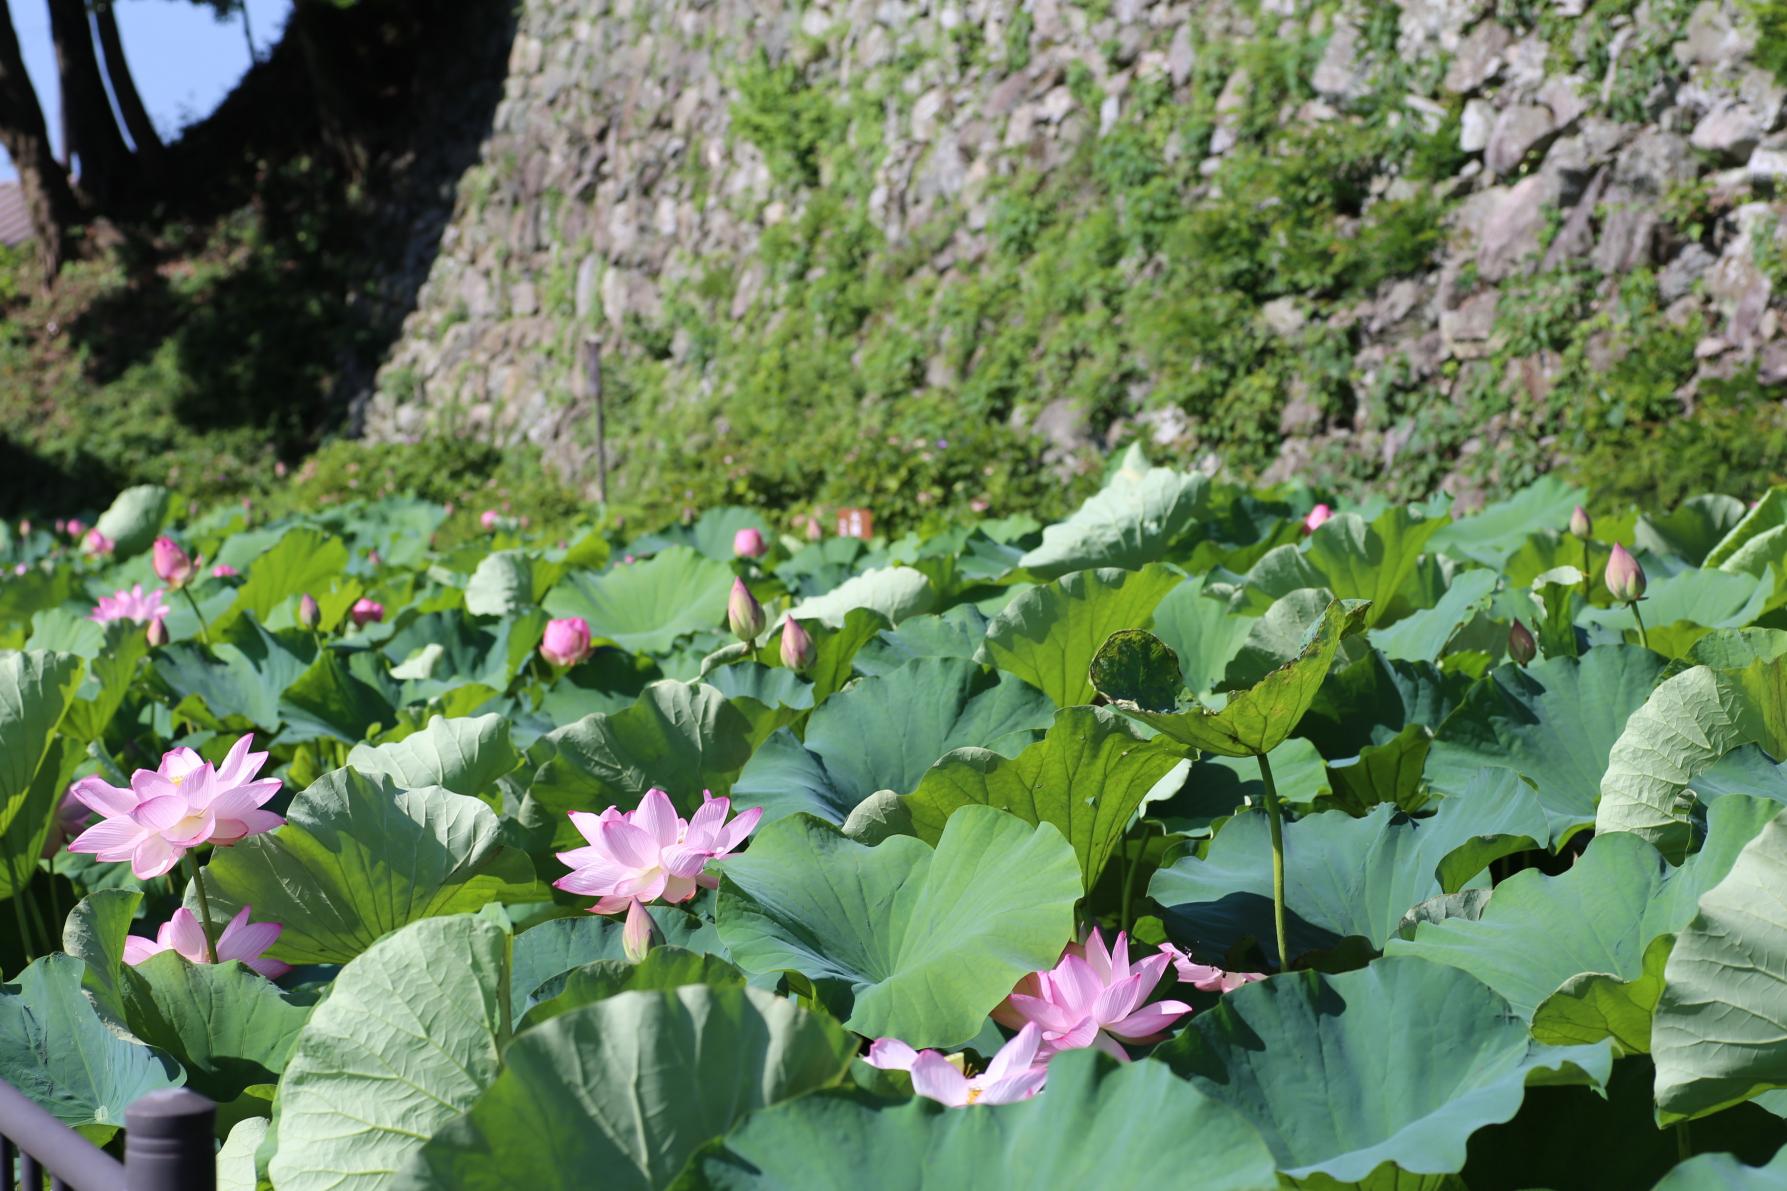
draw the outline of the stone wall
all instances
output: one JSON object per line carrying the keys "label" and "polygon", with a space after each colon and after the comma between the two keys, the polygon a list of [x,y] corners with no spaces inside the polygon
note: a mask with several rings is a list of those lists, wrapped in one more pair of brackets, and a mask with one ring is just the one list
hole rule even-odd
{"label": "stone wall", "polygon": [[[1632,347],[1615,331],[1521,344],[1507,295],[1521,277],[1579,277],[1582,322],[1618,321],[1623,281],[1639,272],[1664,324],[1693,329],[1693,358],[1674,395],[1686,410],[1707,377],[1752,372],[1764,386],[1787,380],[1787,340],[1780,335],[1787,87],[1749,60],[1754,39],[1733,3],[1403,0],[1386,21],[1384,5],[1225,0],[1026,0],[524,0],[504,96],[478,165],[466,174],[426,285],[361,414],[366,434],[392,440],[437,431],[536,443],[569,476],[592,475],[591,414],[574,373],[578,341],[599,334],[613,369],[649,355],[661,383],[653,401],[725,409],[727,378],[677,313],[676,294],[704,292],[711,326],[774,326],[784,285],[759,259],[766,230],[791,221],[835,179],[775,129],[740,128],[740,72],[784,67],[808,93],[850,108],[831,133],[860,143],[865,176],[852,191],[890,252],[916,255],[907,283],[937,287],[982,269],[1001,181],[1059,169],[1122,123],[1131,97],[1147,87],[1211,125],[1184,143],[1201,155],[1179,202],[1205,203],[1249,133],[1243,113],[1263,91],[1246,64],[1250,40],[1310,49],[1274,120],[1307,131],[1367,121],[1437,136],[1456,154],[1445,178],[1373,177],[1368,203],[1428,195],[1442,205],[1441,235],[1424,265],[1358,294],[1281,294],[1253,308],[1260,326],[1291,341],[1319,322],[1351,353],[1336,396],[1306,397],[1295,375],[1283,387],[1270,479],[1331,472],[1345,456],[1354,475],[1390,471],[1414,448],[1447,456],[1446,486],[1467,499],[1502,477],[1482,457],[1545,424],[1547,397],[1562,370],[1609,368]],[[1147,364],[1107,401],[1027,393],[996,413],[1051,439],[1052,457],[1071,470],[1104,446],[1132,435],[1215,468],[1236,460],[1213,415],[1161,402],[1160,369]],[[621,480],[653,431],[653,410],[622,411],[610,450]],[[960,347],[930,353],[920,384],[945,393],[965,380]],[[1141,285],[1172,262],[1165,244],[1125,262]],[[1470,406],[1470,426],[1437,430],[1465,392],[1503,396]],[[716,260],[730,262],[720,293],[699,287]],[[1376,407],[1394,369],[1396,392],[1425,395]]]}

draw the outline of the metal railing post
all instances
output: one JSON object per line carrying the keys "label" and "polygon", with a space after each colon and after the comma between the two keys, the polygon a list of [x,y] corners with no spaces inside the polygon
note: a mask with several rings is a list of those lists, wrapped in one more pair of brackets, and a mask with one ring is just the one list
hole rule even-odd
{"label": "metal railing post", "polygon": [[183,1087],[150,1093],[138,1099],[126,1109],[125,1168],[125,1191],[216,1191],[216,1167],[214,1139],[215,1104],[204,1096]]}

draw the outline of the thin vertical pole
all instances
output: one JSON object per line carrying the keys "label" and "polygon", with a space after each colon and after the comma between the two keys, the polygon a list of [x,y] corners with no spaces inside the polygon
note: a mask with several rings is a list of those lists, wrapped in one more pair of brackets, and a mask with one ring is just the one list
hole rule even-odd
{"label": "thin vertical pole", "polygon": [[597,471],[597,500],[605,505],[607,498],[607,465],[605,399],[602,365],[602,339],[592,335],[583,340],[584,368],[587,379],[587,396],[594,402],[596,422]]}

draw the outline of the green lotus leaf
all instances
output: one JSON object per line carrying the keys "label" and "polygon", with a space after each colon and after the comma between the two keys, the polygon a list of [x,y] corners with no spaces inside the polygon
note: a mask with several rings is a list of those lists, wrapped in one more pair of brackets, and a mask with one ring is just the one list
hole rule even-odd
{"label": "green lotus leaf", "polygon": [[1421,661],[1439,658],[1458,640],[1467,626],[1488,609],[1498,584],[1497,572],[1486,569],[1467,569],[1455,575],[1438,601],[1431,607],[1419,609],[1385,626],[1369,629],[1367,639],[1373,647],[1391,659]]}
{"label": "green lotus leaf", "polygon": [[1428,541],[1449,522],[1443,517],[1424,517],[1407,506],[1397,504],[1368,522],[1356,514],[1341,512],[1326,521],[1310,535],[1305,559],[1320,578],[1316,583],[1341,598],[1369,601],[1364,623],[1373,627],[1391,615],[1397,596],[1410,579]]}
{"label": "green lotus leaf", "polygon": [[1198,703],[1183,711],[1166,710],[1158,700],[1166,685],[1155,638],[1134,632],[1114,634],[1093,662],[1093,680],[1100,693],[1127,714],[1175,740],[1205,751],[1232,756],[1268,753],[1291,734],[1316,696],[1345,634],[1356,625],[1355,612],[1335,600],[1308,631],[1298,655],[1248,689],[1231,693],[1220,712]]}
{"label": "green lotus leaf", "polygon": [[257,617],[246,615],[234,619],[226,626],[212,631],[210,650],[191,642],[174,642],[156,651],[151,660],[155,673],[182,702],[196,697],[217,720],[240,721],[270,733],[282,725],[281,695],[311,666],[317,650],[310,636],[295,628],[276,634],[263,627]]}
{"label": "green lotus leaf", "polygon": [[1702,1116],[1787,1083],[1787,1038],[1780,1023],[1787,1020],[1787,883],[1787,810],[1774,816],[1743,849],[1724,878],[1705,892],[1691,921],[1680,931],[1664,972],[1664,985],[1652,1024],[1652,1049],[1657,1069],[1655,1087],[1659,1122]]}
{"label": "green lotus leaf", "polygon": [[373,746],[358,744],[349,751],[347,764],[367,776],[388,778],[396,787],[409,789],[436,786],[501,805],[494,789],[497,780],[516,769],[522,758],[510,743],[508,723],[498,714],[450,719],[432,716],[424,728],[396,741]]}
{"label": "green lotus leaf", "polygon": [[[1121,1065],[1089,1049],[1064,1053],[1050,1062],[1047,1089],[1038,1097],[1014,1104],[955,1111],[918,1098],[899,1106],[880,1106],[851,1093],[821,1092],[755,1112],[726,1137],[724,1148],[699,1158],[699,1185],[722,1191],[758,1191],[794,1187],[880,1188],[972,1187],[985,1191],[1013,1191],[1041,1187],[1172,1187],[1193,1178],[1200,1191],[1266,1191],[1278,1185],[1271,1155],[1256,1130],[1238,1113],[1173,1076],[1163,1064],[1145,1061]],[[1123,1139],[1120,1145],[1087,1144],[1090,1138]]]}
{"label": "green lotus leaf", "polygon": [[509,937],[498,925],[466,915],[421,920],[381,940],[340,970],[328,995],[299,1034],[278,1085],[278,1149],[270,1164],[271,1178],[282,1191],[371,1191],[389,1186],[392,1172],[444,1125],[468,1109],[498,1076],[499,1056],[511,1033],[511,1010],[506,996]]}
{"label": "green lotus leaf", "polygon": [[1175,547],[1192,535],[1205,508],[1209,484],[1206,477],[1157,467],[1138,473],[1122,469],[1103,490],[1087,499],[1066,521],[1045,527],[1041,543],[1022,557],[1020,565],[1041,578],[1052,579],[1069,572],[1098,567],[1134,569],[1168,557]]}
{"label": "green lotus leaf", "polygon": [[291,963],[344,962],[360,954],[386,934],[420,919],[475,910],[489,902],[538,900],[544,893],[527,856],[506,845],[498,818],[484,802],[437,787],[400,791],[386,782],[344,768],[324,775],[293,800],[286,825],[215,852],[205,870],[214,915],[221,922],[243,905],[252,905],[254,920],[282,922],[284,930],[269,954]]}
{"label": "green lotus leaf", "polygon": [[1479,1128],[1510,1119],[1518,1112],[1529,1082],[1584,1079],[1603,1085],[1612,1067],[1608,1045],[1560,1048],[1537,1044],[1499,996],[1463,971],[1409,957],[1391,957],[1334,977],[1305,971],[1285,974],[1231,992],[1156,1053],[1207,1095],[1236,1109],[1261,1131],[1283,1174],[1300,1179],[1321,1175],[1345,1183],[1362,1181],[1387,1163],[1410,1175],[1441,1175],[1463,1169],[1469,1136]]}
{"label": "green lotus leaf", "polygon": [[1244,644],[1257,618],[1231,611],[1223,601],[1208,593],[1203,578],[1186,579],[1164,597],[1153,611],[1153,632],[1173,651],[1183,672],[1183,685],[1193,693],[1202,694],[1218,689],[1231,660]]}
{"label": "green lotus leaf", "polygon": [[[718,797],[726,795],[751,754],[752,724],[719,690],[707,685],[665,681],[651,684],[628,709],[610,714],[597,713],[546,734],[539,747],[552,749],[530,788],[531,797],[556,816],[573,811],[598,812],[613,804],[630,811],[651,787],[663,788],[685,816],[702,804],[704,789]],[[557,837],[567,842],[578,838],[566,822]]]}
{"label": "green lotus leaf", "polygon": [[910,836],[893,836],[871,848],[849,841],[824,822],[794,815],[760,831],[744,854],[722,862],[724,875],[716,912],[719,932],[737,964],[751,973],[792,971],[853,995],[848,1027],[867,1036],[894,1035],[918,1046],[957,1046],[974,1037],[990,1012],[1023,974],[1052,965],[1073,932],[1073,907],[1083,891],[1073,850],[1053,826],[1033,826],[989,806],[965,806],[951,816],[935,849]]}
{"label": "green lotus leaf", "polygon": [[83,660],[74,654],[43,651],[0,652],[0,897],[10,898],[31,879],[66,782],[58,780],[72,750],[65,751],[58,742],[57,732],[74,701],[83,677]]}
{"label": "green lotus leaf", "polygon": [[1731,1153],[1700,1153],[1682,1162],[1655,1184],[1653,1191],[1787,1191],[1787,1145],[1778,1151],[1773,1159],[1760,1166],[1747,1165]]}
{"label": "green lotus leaf", "polygon": [[97,519],[93,527],[113,543],[115,558],[128,558],[148,550],[166,515],[169,502],[169,491],[160,485],[146,484],[124,489]]}
{"label": "green lotus leaf", "polygon": [[1778,540],[1787,525],[1787,486],[1776,485],[1770,488],[1758,502],[1709,549],[1700,566],[1744,573],[1747,559],[1778,552]]}
{"label": "green lotus leaf", "polygon": [[838,789],[819,757],[812,753],[786,727],[774,733],[757,749],[733,786],[732,793],[739,807],[762,806],[766,823],[798,813],[806,813],[840,826],[859,802],[855,795]]}
{"label": "green lotus leaf", "polygon": [[791,608],[787,615],[804,623],[811,620],[836,628],[846,626],[851,613],[867,609],[896,626],[908,618],[930,612],[937,600],[937,591],[922,571],[909,567],[889,567],[869,570],[845,580],[830,591],[804,599]]}
{"label": "green lotus leaf", "polygon": [[492,553],[480,561],[464,588],[465,609],[475,616],[507,618],[537,605],[562,573],[562,568],[519,550],[506,550]]}
{"label": "green lotus leaf", "polygon": [[1157,563],[1136,572],[1112,569],[1077,572],[1019,594],[988,624],[984,646],[986,658],[1003,671],[1022,679],[1046,694],[1057,707],[1088,704],[1096,694],[1087,675],[1092,658],[1113,631],[1144,626],[1163,597],[1183,580],[1181,574]]}
{"label": "green lotus leaf", "polygon": [[627,991],[564,1014],[519,1036],[504,1054],[504,1070],[468,1113],[440,1131],[419,1149],[389,1185],[394,1189],[455,1188],[587,1188],[595,1171],[606,1188],[667,1188],[697,1151],[759,1108],[837,1083],[845,1073],[857,1044],[833,1021],[762,990],[691,985],[663,991]]}
{"label": "green lotus leaf", "polygon": [[[624,958],[623,927],[619,920],[582,913],[574,917],[549,919],[516,935],[512,956],[511,1003],[517,1013],[531,1007],[543,986],[574,969],[604,961],[617,961]],[[654,904],[647,909],[668,947],[726,958],[726,950],[712,924],[687,912],[685,908]]]}
{"label": "green lotus leaf", "polygon": [[687,546],[712,559],[728,563],[735,557],[734,536],[739,530],[750,528],[758,530],[766,540],[774,540],[774,531],[760,510],[738,506],[721,506],[704,510],[691,525],[675,524],[640,538],[628,545],[628,552],[641,556],[658,552],[670,546]]}
{"label": "green lotus leaf", "polygon": [[884,629],[865,642],[854,658],[855,669],[864,675],[873,676],[883,674],[918,658],[944,657],[974,659],[983,645],[990,620],[973,605],[963,604],[942,613],[910,617],[895,628]]}
{"label": "green lotus leaf", "polygon": [[1634,541],[1637,547],[1654,554],[1672,554],[1691,566],[1701,566],[1706,557],[1718,544],[1747,514],[1745,503],[1730,496],[1707,494],[1688,499],[1669,514],[1641,515],[1634,526]]}
{"label": "green lotus leaf", "polygon": [[246,614],[265,624],[275,608],[308,592],[320,599],[342,575],[348,563],[348,549],[340,539],[308,525],[287,529],[275,544],[263,550],[242,566],[246,579],[236,590],[234,601],[213,626],[220,629]]}
{"label": "green lotus leaf", "polygon": [[1595,825],[1598,832],[1628,831],[1642,836],[1672,858],[1680,858],[1688,847],[1696,798],[1695,780],[1722,757],[1746,744],[1758,744],[1773,757],[1787,756],[1787,660],[1756,661],[1738,670],[1717,670],[1697,665],[1662,682],[1633,714],[1611,749],[1602,780]]}
{"label": "green lotus leaf", "polygon": [[[367,681],[360,669],[333,650],[321,650],[307,669],[283,691],[278,712],[287,725],[283,737],[290,742],[329,738],[349,743],[361,741],[377,726],[395,722],[394,690]],[[361,667],[375,663],[374,655],[361,654]]]}
{"label": "green lotus leaf", "polygon": [[1471,691],[1438,731],[1427,761],[1426,778],[1431,787],[1447,794],[1464,786],[1485,764],[1513,768],[1533,782],[1551,820],[1554,844],[1595,823],[1597,799],[1609,766],[1609,757],[1633,713],[1643,706],[1665,665],[1660,657],[1639,647],[1614,645],[1592,648],[1580,658],[1552,657],[1523,668],[1509,663],[1499,667]]}
{"label": "green lotus leaf", "polygon": [[1091,889],[1147,793],[1181,760],[1181,750],[1163,740],[1142,741],[1117,714],[1101,708],[1071,707],[1061,710],[1044,738],[1010,760],[986,749],[952,750],[928,770],[906,800],[917,837],[935,846],[953,813],[966,805],[988,805],[1004,810],[1027,822],[1053,824],[1070,843],[1079,860],[1084,888]]}
{"label": "green lotus leaf", "polygon": [[169,1057],[128,1037],[102,1020],[82,992],[83,962],[69,955],[54,954],[36,960],[0,989],[0,1077],[67,1125],[77,1127],[101,1143],[123,1124],[127,1105],[149,1092],[181,1085],[185,1076]]}
{"label": "green lotus leaf", "polygon": [[668,652],[679,637],[722,624],[733,576],[730,566],[678,545],[640,562],[618,565],[599,575],[581,571],[568,572],[546,595],[542,605],[554,618],[583,617],[596,637],[611,640],[624,649],[651,654]]}
{"label": "green lotus leaf", "polygon": [[1492,567],[1501,567],[1537,529],[1564,529],[1575,506],[1588,500],[1588,489],[1567,484],[1556,476],[1546,476],[1507,499],[1490,503],[1474,514],[1457,519],[1437,532],[1428,544],[1432,550]]}
{"label": "green lotus leaf", "polygon": [[593,961],[549,978],[537,990],[533,1002],[517,1029],[530,1029],[567,1012],[627,991],[672,989],[689,985],[744,986],[744,974],[720,957],[666,945],[653,947],[639,962],[611,958]]}

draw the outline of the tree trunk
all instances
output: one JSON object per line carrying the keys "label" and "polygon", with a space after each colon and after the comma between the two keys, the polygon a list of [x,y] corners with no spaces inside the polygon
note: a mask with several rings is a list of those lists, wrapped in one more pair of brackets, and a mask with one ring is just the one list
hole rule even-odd
{"label": "tree trunk", "polygon": [[99,0],[94,9],[94,19],[105,70],[110,81],[119,112],[146,172],[155,173],[160,163],[163,145],[138,93],[123,47],[112,0]]}
{"label": "tree trunk", "polygon": [[77,218],[78,208],[67,178],[53,153],[41,107],[27,75],[7,0],[0,0],[0,137],[19,175],[21,189],[33,227],[46,282],[57,273],[65,255],[67,231]]}
{"label": "tree trunk", "polygon": [[134,163],[112,112],[94,46],[93,35],[85,0],[48,0],[52,34],[59,70],[63,108],[72,156],[78,159],[79,186],[102,207],[112,205],[123,196]]}

